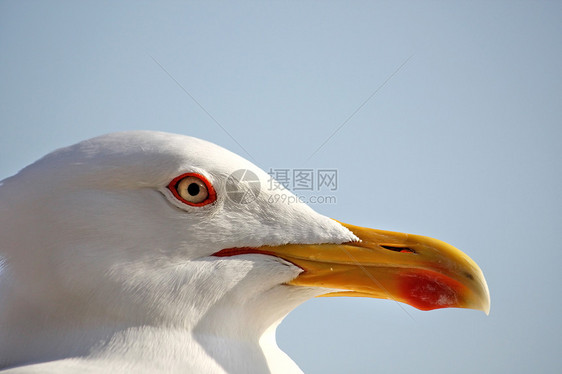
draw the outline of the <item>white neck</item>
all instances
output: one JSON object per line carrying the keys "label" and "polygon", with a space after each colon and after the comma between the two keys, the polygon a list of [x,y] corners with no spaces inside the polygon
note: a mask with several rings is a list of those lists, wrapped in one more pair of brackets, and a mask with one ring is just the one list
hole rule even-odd
{"label": "white neck", "polygon": [[[78,300],[70,306],[67,298],[64,303],[30,303],[24,298],[2,289],[3,302],[0,308],[0,324],[5,327],[0,335],[0,368],[43,362],[41,370],[50,368],[57,372],[72,372],[99,367],[116,372],[148,372],[277,373],[300,373],[298,366],[283,352],[278,348],[275,339],[276,327],[288,312],[304,301],[322,292],[318,290],[285,286],[277,286],[265,292],[259,292],[253,299],[245,300],[239,299],[235,291],[230,290],[202,311],[186,305],[182,311],[170,304],[166,314],[155,314],[154,310],[138,305],[124,311],[130,317],[126,323],[118,308],[108,312],[95,308],[83,307]],[[142,302],[147,304],[156,301],[146,297]],[[182,320],[171,317],[182,314]],[[14,282],[1,282],[5,286]],[[10,272],[4,271],[4,278]]]}

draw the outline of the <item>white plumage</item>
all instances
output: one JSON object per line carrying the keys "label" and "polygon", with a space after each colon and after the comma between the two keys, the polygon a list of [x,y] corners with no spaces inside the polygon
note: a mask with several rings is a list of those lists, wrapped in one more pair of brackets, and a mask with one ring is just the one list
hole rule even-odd
{"label": "white plumage", "polygon": [[75,372],[90,368],[113,372],[267,372],[271,359],[282,374],[295,365],[275,346],[274,327],[294,306],[323,291],[282,285],[296,276],[301,270],[278,258],[251,254],[234,258],[208,257],[223,248],[298,243],[344,242],[354,239],[354,235],[336,222],[316,213],[304,204],[267,204],[268,190],[264,188],[255,204],[237,204],[221,194],[213,206],[195,207],[179,204],[165,188],[170,180],[181,173],[196,172],[206,176],[215,186],[221,186],[230,174],[239,169],[252,169],[266,187],[268,176],[248,161],[215,145],[191,137],[151,132],[130,132],[102,136],[52,153],[3,182],[0,191],[0,246],[4,264],[0,281],[0,367],[45,362],[30,367],[41,372]]}
{"label": "white plumage", "polygon": [[[301,204],[270,204],[267,199],[273,192],[265,188],[269,176],[251,163],[224,149],[196,138],[155,132],[140,131],[106,135],[55,151],[2,182],[0,191],[0,367],[15,373],[68,373],[72,372],[137,373],[288,373],[301,371],[275,344],[275,328],[285,315],[307,299],[333,290],[323,288],[289,285],[304,269],[279,257],[252,253],[223,257],[212,255],[226,248],[282,246],[288,243],[308,244],[353,242],[359,240],[349,229]],[[216,188],[216,202],[203,206],[190,206],[179,200],[168,187],[171,180],[187,172],[202,176]],[[227,177],[240,168],[250,170],[258,176],[263,187],[255,202],[244,204],[233,202],[224,194]]]}

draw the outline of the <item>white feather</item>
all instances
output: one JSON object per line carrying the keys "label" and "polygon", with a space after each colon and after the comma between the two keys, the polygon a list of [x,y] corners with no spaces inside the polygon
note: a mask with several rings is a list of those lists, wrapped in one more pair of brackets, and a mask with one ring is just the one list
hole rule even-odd
{"label": "white feather", "polygon": [[[288,373],[300,370],[275,344],[275,328],[287,313],[303,301],[327,291],[283,285],[300,274],[299,268],[280,259],[262,255],[250,255],[222,258],[210,256],[223,248],[301,243],[340,243],[357,239],[352,233],[336,222],[315,212],[304,204],[270,203],[268,198],[275,192],[267,189],[269,176],[250,162],[216,145],[191,137],[155,132],[139,131],[106,135],[55,151],[0,184],[0,367],[12,372],[40,373],[101,372]],[[217,202],[203,207],[192,207],[181,204],[165,188],[173,178],[187,172],[196,172],[205,176],[217,190]],[[256,200],[248,204],[238,204],[225,197],[225,184],[229,174],[240,169],[249,169],[259,177],[262,188]]]}

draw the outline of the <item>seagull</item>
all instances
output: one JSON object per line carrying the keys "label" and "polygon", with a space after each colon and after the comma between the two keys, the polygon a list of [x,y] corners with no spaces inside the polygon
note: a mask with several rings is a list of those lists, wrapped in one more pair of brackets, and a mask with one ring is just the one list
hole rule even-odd
{"label": "seagull", "polygon": [[[469,308],[489,312],[490,296],[482,270],[465,254],[447,243],[423,236],[365,228],[340,222],[317,213],[304,203],[287,203],[296,197],[289,190],[269,189],[270,176],[247,160],[217,145],[192,137],[153,131],[133,131],[104,135],[54,151],[0,183],[0,370],[16,373],[302,373],[298,366],[276,345],[275,330],[287,313],[310,298],[321,296],[354,296],[396,300],[423,310],[451,307]],[[282,193],[283,199],[272,199]]]}

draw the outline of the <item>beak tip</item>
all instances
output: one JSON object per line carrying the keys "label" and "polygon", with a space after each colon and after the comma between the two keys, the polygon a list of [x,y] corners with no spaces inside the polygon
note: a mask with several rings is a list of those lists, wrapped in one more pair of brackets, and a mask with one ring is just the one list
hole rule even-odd
{"label": "beak tip", "polygon": [[490,310],[491,309],[490,302],[490,298],[489,294],[490,293],[486,294],[485,299],[483,299],[479,308],[478,309],[482,311],[487,315],[485,316],[489,316]]}
{"label": "beak tip", "polygon": [[490,312],[490,305],[489,303],[485,305],[484,305],[481,310],[487,315],[485,316],[489,316]]}
{"label": "beak tip", "polygon": [[491,300],[490,295],[489,288],[485,279],[481,271],[480,270],[480,275],[482,288],[481,289],[482,291],[480,299],[481,299],[481,302],[479,310],[481,310],[488,316],[490,312],[491,304]]}

